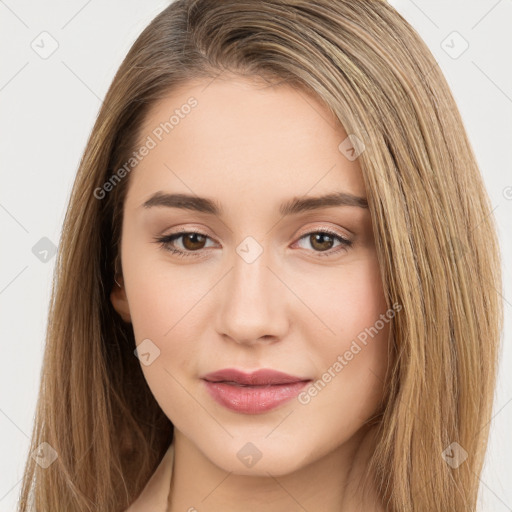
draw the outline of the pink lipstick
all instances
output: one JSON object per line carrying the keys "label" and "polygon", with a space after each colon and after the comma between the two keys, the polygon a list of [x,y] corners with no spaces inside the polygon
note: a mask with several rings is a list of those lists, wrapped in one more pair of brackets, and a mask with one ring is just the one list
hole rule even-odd
{"label": "pink lipstick", "polygon": [[247,373],[234,369],[225,369],[207,374],[202,377],[208,391],[214,400],[228,409],[245,414],[259,414],[275,408],[295,397],[311,380],[306,378],[289,375],[285,373],[269,369],[262,369],[251,373]]}

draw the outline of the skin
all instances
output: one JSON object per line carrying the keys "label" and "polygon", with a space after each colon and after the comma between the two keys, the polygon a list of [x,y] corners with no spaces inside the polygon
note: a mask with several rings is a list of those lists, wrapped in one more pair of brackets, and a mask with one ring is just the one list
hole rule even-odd
{"label": "skin", "polygon": [[[277,86],[225,74],[215,79],[187,83],[153,106],[140,133],[141,142],[192,95],[199,103],[132,171],[124,209],[121,249],[122,274],[110,300],[124,320],[132,323],[137,344],[148,338],[161,350],[159,356],[142,369],[150,389],[175,428],[175,460],[167,511],[262,511],[382,511],[372,486],[362,489],[362,477],[373,447],[373,431],[364,425],[380,405],[388,359],[388,322],[307,405],[295,399],[261,415],[242,414],[226,409],[211,398],[199,377],[221,368],[237,368],[248,372],[268,367],[316,381],[348,349],[361,331],[372,326],[387,309],[382,287],[369,209],[355,206],[334,206],[283,217],[277,208],[292,197],[313,196],[342,191],[366,198],[359,162],[347,159],[337,146],[348,136],[340,124],[314,96],[284,84]],[[225,209],[221,216],[175,208],[140,206],[158,191],[191,194],[216,200]],[[207,238],[189,243],[181,236],[171,246],[201,256],[177,257],[153,240],[181,229],[202,232]],[[235,250],[247,236],[252,236],[264,251],[249,265]],[[354,243],[344,250],[337,238],[328,238],[325,250],[308,235],[328,228]],[[250,469],[236,455],[250,441],[263,455]]]}

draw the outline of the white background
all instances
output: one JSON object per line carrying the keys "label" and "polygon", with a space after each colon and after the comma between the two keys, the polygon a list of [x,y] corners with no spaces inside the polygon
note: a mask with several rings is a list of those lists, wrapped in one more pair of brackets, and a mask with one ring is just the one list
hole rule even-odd
{"label": "white background", "polygon": [[[44,236],[57,245],[69,195],[79,161],[103,98],[118,67],[134,40],[152,18],[168,5],[168,1],[84,0],[33,2],[18,0],[0,0],[0,79],[1,131],[0,224],[1,228],[0,307],[0,512],[12,512],[15,508],[32,426],[39,381],[54,259],[44,263],[34,256],[31,248]],[[462,114],[485,180],[499,228],[504,266],[505,331],[500,374],[489,450],[482,478],[482,510],[492,512],[512,511],[512,372],[505,370],[512,365],[511,335],[512,297],[511,287],[512,179],[512,74],[510,60],[512,48],[512,0],[392,0],[393,4],[418,31],[432,50],[451,87]],[[44,30],[58,42],[57,51],[43,60],[30,46]],[[458,58],[451,58],[461,50],[465,40],[469,46]]]}

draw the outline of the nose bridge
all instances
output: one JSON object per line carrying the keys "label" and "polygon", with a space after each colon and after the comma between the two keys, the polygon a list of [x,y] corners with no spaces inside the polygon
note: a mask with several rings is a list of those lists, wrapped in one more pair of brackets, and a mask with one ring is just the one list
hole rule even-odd
{"label": "nose bridge", "polygon": [[278,338],[282,336],[287,326],[287,321],[283,286],[268,267],[270,263],[269,253],[255,240],[248,236],[236,249],[236,253],[233,257],[233,268],[226,278],[220,297],[218,331],[240,343],[250,344],[271,338]]}

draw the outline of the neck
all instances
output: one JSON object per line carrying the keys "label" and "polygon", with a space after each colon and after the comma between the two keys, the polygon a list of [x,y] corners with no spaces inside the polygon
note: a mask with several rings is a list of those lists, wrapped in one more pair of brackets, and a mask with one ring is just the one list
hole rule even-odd
{"label": "neck", "polygon": [[291,512],[341,512],[354,512],[362,510],[366,512],[380,512],[385,509],[380,505],[374,486],[366,479],[368,462],[374,447],[374,431],[365,429],[358,432],[348,441],[333,451],[306,466],[286,475],[276,476],[247,476],[225,471],[214,464],[186,437],[179,430],[175,429],[175,459],[167,512],[211,512],[221,510],[225,512],[235,512],[241,509],[262,512],[280,512],[284,510]]}

